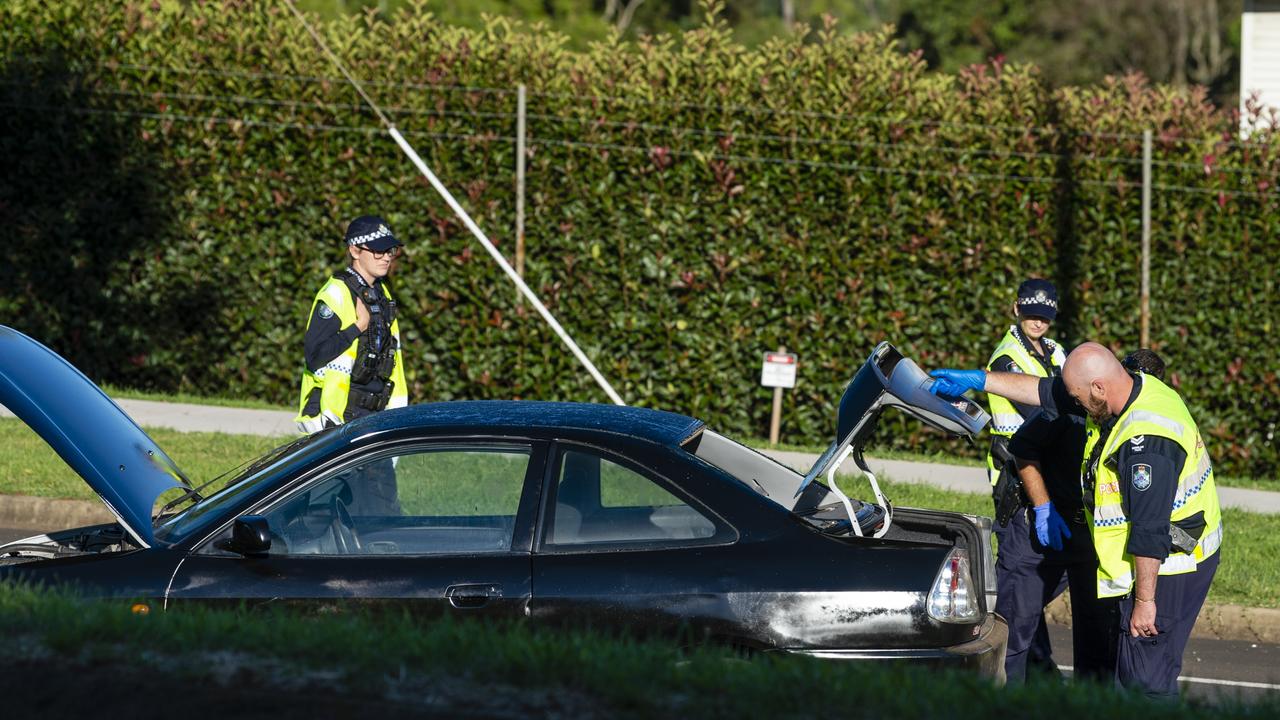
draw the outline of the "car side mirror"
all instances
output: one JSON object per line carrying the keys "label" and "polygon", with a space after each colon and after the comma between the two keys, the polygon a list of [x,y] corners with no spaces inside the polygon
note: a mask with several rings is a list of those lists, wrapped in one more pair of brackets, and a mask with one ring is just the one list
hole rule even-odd
{"label": "car side mirror", "polygon": [[271,534],[269,524],[265,517],[257,515],[245,515],[235,520],[230,538],[217,541],[214,547],[249,557],[259,557],[267,555],[271,546]]}

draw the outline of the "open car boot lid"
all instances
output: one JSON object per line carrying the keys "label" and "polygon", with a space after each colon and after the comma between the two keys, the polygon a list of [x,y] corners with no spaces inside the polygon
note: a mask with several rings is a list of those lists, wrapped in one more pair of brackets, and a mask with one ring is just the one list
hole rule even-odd
{"label": "open car boot lid", "polygon": [[151,513],[159,494],[173,488],[191,488],[175,464],[127,414],[80,371],[44,345],[11,328],[0,326],[0,403],[39,434],[99,496],[133,539],[146,548],[154,543]]}
{"label": "open car boot lid", "polygon": [[[853,504],[836,485],[834,476],[840,465],[851,455],[870,483],[878,506],[883,510],[884,522],[875,534],[878,538],[887,532],[892,520],[891,507],[879,489],[878,482],[863,459],[863,447],[872,435],[877,421],[886,408],[897,407],[931,426],[951,434],[971,438],[977,435],[989,420],[989,415],[975,402],[965,399],[949,401],[932,394],[929,389],[933,381],[926,373],[889,343],[883,341],[873,351],[846,387],[839,404],[835,439],[808,472],[796,492],[797,500],[793,510],[799,513],[812,511],[824,502],[829,494],[834,494],[845,507],[854,533],[861,536],[862,530]],[[827,478],[826,486],[813,482],[821,477]]]}

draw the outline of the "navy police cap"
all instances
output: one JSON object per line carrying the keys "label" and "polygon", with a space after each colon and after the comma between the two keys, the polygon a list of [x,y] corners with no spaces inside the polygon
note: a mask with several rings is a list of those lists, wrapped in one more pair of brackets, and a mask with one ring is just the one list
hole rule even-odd
{"label": "navy police cap", "polygon": [[346,230],[345,241],[348,246],[359,246],[375,252],[385,252],[391,248],[402,244],[392,233],[385,220],[378,216],[371,215],[359,216],[351,222]]}
{"label": "navy police cap", "polygon": [[1017,296],[1017,308],[1019,316],[1037,316],[1051,320],[1055,319],[1058,309],[1058,295],[1056,289],[1052,283],[1043,279],[1034,278],[1026,280],[1019,285]]}

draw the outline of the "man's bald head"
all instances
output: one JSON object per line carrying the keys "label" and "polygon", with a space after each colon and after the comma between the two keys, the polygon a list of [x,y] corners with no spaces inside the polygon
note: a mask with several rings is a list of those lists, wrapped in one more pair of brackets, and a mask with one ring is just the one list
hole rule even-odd
{"label": "man's bald head", "polygon": [[1063,381],[1069,393],[1076,398],[1096,421],[1100,422],[1119,413],[1127,401],[1132,388],[1132,381],[1125,369],[1110,350],[1098,343],[1088,342],[1075,348],[1069,355],[1063,368]]}

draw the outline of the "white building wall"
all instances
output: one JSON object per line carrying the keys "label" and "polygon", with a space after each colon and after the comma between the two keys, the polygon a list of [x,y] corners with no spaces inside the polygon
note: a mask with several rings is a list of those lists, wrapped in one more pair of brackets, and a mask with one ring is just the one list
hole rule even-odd
{"label": "white building wall", "polygon": [[1245,0],[1241,29],[1241,81],[1240,107],[1242,115],[1242,130],[1249,130],[1246,102],[1255,91],[1263,104],[1280,112],[1280,0]]}

